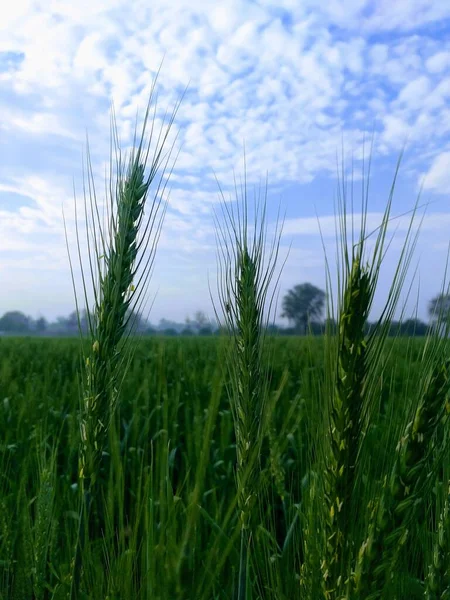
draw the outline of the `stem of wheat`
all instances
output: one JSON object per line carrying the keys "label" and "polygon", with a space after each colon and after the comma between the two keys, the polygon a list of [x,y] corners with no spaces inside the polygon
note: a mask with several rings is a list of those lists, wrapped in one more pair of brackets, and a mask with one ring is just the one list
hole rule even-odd
{"label": "stem of wheat", "polygon": [[[121,385],[131,356],[131,350],[128,343],[130,316],[141,308],[146,287],[150,274],[165,212],[165,205],[161,212],[161,198],[168,180],[160,187],[173,148],[173,144],[164,158],[164,166],[147,223],[142,227],[147,193],[163,159],[162,151],[179,106],[176,104],[163,136],[159,135],[148,178],[143,178],[149,150],[143,155],[143,142],[154,85],[145,116],[141,139],[136,152],[133,148],[125,180],[122,176],[122,163],[119,149],[118,160],[118,183],[115,193],[111,193],[107,227],[101,225],[94,191],[91,198],[92,223],[94,242],[90,242],[88,234],[89,263],[95,301],[93,315],[88,311],[91,346],[85,360],[84,394],[81,410],[81,439],[78,470],[81,500],[79,531],[73,567],[70,596],[75,599],[78,595],[82,566],[82,550],[86,541],[86,532],[92,531],[101,514],[92,509],[101,501],[101,487],[99,481],[102,454],[106,446],[109,427],[117,404]],[[85,300],[88,305],[83,266],[82,273]],[[77,228],[78,253],[81,261],[80,247]],[[143,228],[143,236],[138,240],[138,234]],[[96,260],[96,266],[91,257],[91,249]],[[96,278],[92,263],[97,267]],[[147,259],[142,259],[147,250]],[[153,141],[151,133],[149,144]],[[85,201],[86,220],[87,210]]]}
{"label": "stem of wheat", "polygon": [[133,278],[133,268],[136,257],[137,233],[149,184],[144,182],[144,166],[136,161],[131,166],[129,175],[119,193],[117,226],[109,256],[105,258],[106,264],[106,273],[101,282],[100,301],[94,316],[95,330],[95,338],[85,362],[86,376],[86,384],[81,417],[81,439],[79,459],[79,482],[83,503],[80,522],[80,540],[77,547],[74,569],[75,575],[72,586],[72,594],[77,595],[81,571],[81,552],[85,542],[85,525],[90,530],[96,515],[91,512],[93,498],[99,501],[97,486],[102,454],[105,448],[109,425],[117,403],[118,366],[121,356],[119,345],[125,329],[125,316],[130,303],[129,289]]}
{"label": "stem of wheat", "polygon": [[[264,313],[268,290],[277,260],[280,234],[277,221],[275,234],[268,261],[264,264],[265,236],[265,202],[260,215],[260,206],[255,201],[255,219],[253,240],[249,241],[247,196],[244,182],[243,209],[241,215],[238,201],[238,212],[237,219],[224,201],[222,205],[226,222],[225,229],[217,221],[217,232],[222,241],[219,262],[221,278],[219,282],[219,295],[225,321],[232,339],[229,356],[227,361],[231,382],[229,393],[235,428],[237,463],[236,467],[237,501],[241,531],[241,546],[238,589],[238,599],[243,600],[248,597],[250,548],[255,539],[256,527],[255,517],[260,507],[260,489],[262,484],[261,453],[262,442],[267,432],[266,406],[268,381],[268,372],[263,360],[265,333]],[[272,299],[267,309],[270,315]]]}

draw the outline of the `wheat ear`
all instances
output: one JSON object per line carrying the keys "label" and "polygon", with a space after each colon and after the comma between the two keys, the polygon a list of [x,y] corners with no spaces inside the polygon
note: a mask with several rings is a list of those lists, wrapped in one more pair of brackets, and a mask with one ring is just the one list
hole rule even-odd
{"label": "wheat ear", "polygon": [[[326,600],[347,598],[352,588],[352,566],[354,558],[354,539],[358,532],[359,507],[354,499],[361,484],[363,447],[366,433],[377,396],[376,382],[381,368],[381,358],[390,322],[396,308],[415,242],[409,246],[411,228],[415,214],[414,210],[411,219],[410,226],[382,314],[370,334],[365,331],[385,253],[387,230],[390,218],[394,188],[401,160],[400,156],[381,224],[374,232],[367,232],[369,166],[366,181],[363,164],[362,203],[360,229],[356,244],[352,213],[349,229],[347,186],[344,177],[339,192],[339,208],[336,235],[339,247],[338,258],[338,301],[337,310],[338,324],[336,337],[326,334],[326,353],[325,386],[327,405],[325,416],[325,430],[328,434],[319,438],[319,470],[324,474],[311,491],[316,497],[319,493],[324,511],[319,520],[325,533],[319,544],[307,539],[309,550],[304,552],[306,559],[302,575],[303,581],[312,581],[316,563],[320,562],[322,595]],[[327,282],[328,316],[334,318],[331,277],[327,262]],[[367,239],[377,232],[370,260],[365,259]],[[310,537],[316,528],[311,516],[311,522],[306,525],[305,534]],[[353,181],[351,207],[353,211]]]}
{"label": "wheat ear", "polygon": [[253,237],[249,232],[246,187],[244,182],[242,209],[238,200],[237,216],[223,201],[222,206],[225,225],[216,220],[219,245],[219,296],[224,318],[232,340],[227,361],[231,382],[228,388],[235,429],[237,461],[236,469],[237,499],[241,529],[241,543],[238,594],[238,600],[247,599],[250,551],[255,535],[258,502],[261,485],[261,445],[267,430],[267,422],[265,418],[268,389],[268,370],[262,356],[265,340],[266,319],[265,312],[270,315],[273,295],[266,306],[269,286],[276,266],[281,231],[276,223],[275,233],[269,256],[265,255],[265,199],[263,206],[255,200],[255,219]]}
{"label": "wheat ear", "polygon": [[339,319],[338,342],[338,360],[335,390],[330,417],[331,425],[330,429],[331,451],[326,472],[325,497],[327,511],[326,518],[326,552],[322,563],[323,577],[323,590],[325,598],[341,597],[341,591],[345,584],[344,578],[350,557],[349,553],[350,525],[352,520],[351,501],[354,485],[356,462],[360,441],[362,422],[361,416],[364,397],[365,378],[367,374],[366,353],[367,344],[364,330],[371,302],[372,288],[369,272],[361,266],[360,256],[355,256],[344,294],[343,303]]}
{"label": "wheat ear", "polygon": [[[91,515],[92,501],[100,502],[101,494],[98,485],[102,454],[106,446],[109,426],[117,404],[121,386],[131,355],[129,336],[130,315],[138,314],[144,300],[167,204],[161,199],[169,178],[162,184],[173,146],[164,157],[162,152],[179,105],[174,110],[162,136],[158,136],[149,175],[145,179],[144,174],[153,135],[153,126],[150,135],[148,150],[144,150],[144,138],[154,87],[153,85],[137,150],[133,147],[126,174],[117,140],[117,133],[114,120],[112,129],[115,143],[117,168],[117,183],[115,189],[111,180],[111,194],[107,210],[108,224],[101,224],[91,169],[90,174],[90,222],[85,194],[85,210],[90,272],[94,297],[94,310],[88,312],[90,343],[89,352],[85,355],[84,392],[81,410],[81,438],[78,475],[82,501],[79,536],[73,567],[71,598],[77,598],[81,574],[81,549],[85,542],[85,528],[94,525],[95,513]],[[148,191],[162,163],[163,168],[147,222],[143,221]],[[82,274],[85,303],[88,308],[88,300],[77,226],[77,242]]]}

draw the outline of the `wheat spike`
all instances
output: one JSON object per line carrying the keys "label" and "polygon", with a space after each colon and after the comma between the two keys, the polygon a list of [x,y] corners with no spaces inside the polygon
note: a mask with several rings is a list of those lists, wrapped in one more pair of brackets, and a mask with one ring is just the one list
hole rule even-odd
{"label": "wheat spike", "polygon": [[349,531],[352,518],[351,509],[351,499],[353,490],[357,455],[360,441],[361,429],[361,415],[364,398],[365,379],[367,374],[366,355],[366,342],[364,330],[371,301],[371,284],[369,272],[361,266],[360,256],[355,255],[344,293],[342,308],[339,316],[337,370],[335,389],[330,415],[330,427],[331,451],[325,472],[326,530],[326,552],[322,562],[324,598],[340,598],[345,585],[345,573],[350,558]]}
{"label": "wheat spike", "polygon": [[217,221],[217,234],[221,240],[219,260],[219,296],[224,318],[232,339],[227,364],[230,376],[229,394],[235,429],[237,461],[236,468],[237,500],[241,530],[241,545],[238,590],[238,600],[247,598],[249,575],[250,548],[254,540],[261,499],[262,477],[261,450],[263,441],[268,432],[268,421],[266,411],[268,388],[268,371],[263,356],[266,322],[265,309],[270,314],[271,300],[267,309],[265,305],[269,286],[275,269],[278,253],[280,231],[277,222],[273,241],[268,258],[264,256],[265,246],[265,201],[262,207],[255,200],[255,225],[253,239],[249,239],[247,195],[244,182],[242,215],[239,204],[237,218],[224,201],[222,207],[225,218],[225,227]]}
{"label": "wheat spike", "polygon": [[[78,474],[81,496],[80,523],[71,583],[71,598],[78,598],[82,567],[81,549],[85,542],[85,530],[96,529],[96,522],[100,520],[101,512],[96,509],[101,501],[99,481],[102,454],[106,447],[109,428],[118,402],[120,388],[132,355],[132,349],[128,341],[133,315],[141,309],[152,268],[166,207],[162,199],[168,180],[161,185],[174,145],[163,158],[162,152],[179,105],[175,107],[164,133],[160,132],[148,177],[143,178],[152,139],[150,133],[149,148],[145,154],[143,143],[153,90],[153,86],[137,150],[133,149],[125,178],[116,131],[117,175],[117,185],[114,191],[112,180],[106,226],[101,223],[93,182],[89,185],[90,195],[91,222],[88,217],[87,201],[85,195],[85,212],[87,224],[87,241],[89,253],[89,266],[94,296],[94,308],[92,313],[88,310],[90,349],[84,356],[84,381],[80,425],[80,445]],[[147,194],[162,162],[163,169],[147,222],[143,225]],[[85,304],[89,305],[77,227],[77,242],[82,274]],[[76,304],[78,309],[77,293],[74,285]]]}
{"label": "wheat spike", "polygon": [[110,420],[117,404],[118,365],[122,358],[118,346],[124,333],[126,325],[125,317],[131,301],[129,290],[134,274],[133,269],[137,253],[137,239],[138,225],[141,218],[149,183],[144,181],[144,168],[143,164],[133,163],[130,173],[121,190],[118,205],[118,224],[110,254],[107,258],[107,271],[101,287],[101,301],[96,316],[95,339],[92,345],[90,354],[86,360],[87,381],[81,426],[81,439],[79,477],[87,488],[93,490],[99,470],[101,454],[104,449]]}

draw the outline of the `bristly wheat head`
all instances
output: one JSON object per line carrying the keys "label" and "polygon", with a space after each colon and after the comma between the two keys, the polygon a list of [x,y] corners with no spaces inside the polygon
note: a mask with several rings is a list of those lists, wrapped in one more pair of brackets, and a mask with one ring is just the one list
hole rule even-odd
{"label": "bristly wheat head", "polygon": [[[327,399],[324,420],[325,435],[318,433],[318,471],[321,475],[312,488],[310,502],[314,498],[315,504],[308,513],[310,521],[305,527],[305,533],[310,539],[305,540],[305,563],[302,569],[302,578],[311,588],[318,562],[320,564],[322,596],[327,600],[347,598],[352,586],[351,572],[354,555],[354,533],[357,527],[355,520],[360,510],[355,501],[356,491],[361,481],[361,451],[367,426],[377,397],[375,386],[380,369],[382,352],[392,316],[395,310],[411,256],[411,249],[408,245],[409,233],[399,259],[397,269],[380,319],[375,323],[371,333],[367,334],[367,324],[385,251],[386,234],[390,219],[393,191],[399,167],[399,160],[390,195],[369,259],[365,258],[368,238],[373,234],[367,233],[368,189],[363,176],[361,221],[358,239],[354,239],[353,213],[348,216],[347,187],[344,178],[339,196],[339,227],[336,232],[339,247],[338,258],[337,335],[327,334],[325,339],[326,353],[325,384],[323,388]],[[328,316],[333,319],[334,312],[331,277],[327,261],[327,280]],[[322,528],[319,544],[311,537],[318,528]],[[324,510],[320,517],[312,515],[317,509],[317,501]],[[348,221],[350,215],[351,219],[350,233]]]}
{"label": "bristly wheat head", "polygon": [[[168,182],[168,176],[161,187],[172,150],[173,144],[164,158],[162,153],[179,105],[176,105],[164,133],[160,132],[157,140],[149,175],[145,178],[144,173],[153,136],[153,125],[150,133],[147,151],[144,152],[144,137],[156,79],[152,88],[139,143],[136,151],[136,135],[126,174],[119,147],[114,119],[112,125],[116,153],[117,179],[115,190],[111,181],[106,225],[101,224],[90,163],[89,168],[90,221],[85,193],[85,212],[87,228],[87,244],[89,255],[89,269],[95,306],[90,312],[81,254],[78,227],[76,228],[78,252],[81,266],[84,295],[89,325],[90,351],[84,357],[84,394],[81,409],[81,439],[79,459],[79,481],[82,498],[80,525],[80,540],[77,545],[72,584],[72,598],[78,594],[81,565],[81,547],[84,542],[84,525],[89,522],[92,500],[101,501],[97,487],[102,455],[106,445],[109,426],[117,404],[121,385],[133,350],[128,343],[130,319],[139,312],[145,299],[145,293],[149,280],[166,207],[161,198]],[[162,163],[163,168],[147,222],[143,226],[144,212],[150,187]],[[111,156],[111,180],[113,161]],[[78,303],[75,289],[77,309]]]}
{"label": "bristly wheat head", "polygon": [[361,435],[362,421],[361,415],[364,401],[367,367],[365,326],[367,321],[372,298],[372,289],[369,271],[361,266],[361,257],[355,255],[345,290],[338,326],[338,360],[335,390],[330,418],[331,422],[330,438],[331,442],[331,453],[325,473],[325,495],[327,512],[326,529],[327,540],[326,551],[322,564],[323,574],[323,589],[325,598],[340,598],[345,584],[345,576],[351,550],[350,545],[351,501],[354,488],[355,471]]}
{"label": "bristly wheat head", "polygon": [[95,315],[95,335],[90,354],[86,360],[86,387],[81,427],[80,467],[79,476],[87,488],[93,488],[99,471],[101,454],[106,445],[106,437],[110,420],[114,412],[117,400],[118,365],[122,358],[118,345],[124,333],[126,324],[125,316],[133,297],[133,291],[131,287],[135,273],[134,268],[137,252],[137,231],[142,214],[149,183],[144,181],[144,165],[137,162],[131,165],[131,172],[119,192],[117,228],[109,255],[105,258],[107,269],[101,288],[101,299]]}
{"label": "bristly wheat head", "polygon": [[273,295],[266,308],[267,294],[277,262],[280,234],[277,221],[274,238],[268,259],[265,255],[265,215],[266,205],[264,200],[262,209],[255,199],[255,221],[252,241],[249,231],[246,186],[244,182],[242,215],[238,200],[237,217],[224,199],[222,206],[225,222],[223,226],[216,220],[220,248],[219,261],[219,296],[224,318],[231,337],[230,354],[227,361],[230,377],[229,394],[235,429],[237,458],[236,475],[239,516],[241,525],[241,559],[238,589],[238,599],[242,600],[247,597],[249,549],[255,534],[255,519],[258,515],[258,496],[261,485],[261,445],[267,430],[265,412],[268,390],[268,371],[263,359],[263,351],[267,321],[270,317]]}

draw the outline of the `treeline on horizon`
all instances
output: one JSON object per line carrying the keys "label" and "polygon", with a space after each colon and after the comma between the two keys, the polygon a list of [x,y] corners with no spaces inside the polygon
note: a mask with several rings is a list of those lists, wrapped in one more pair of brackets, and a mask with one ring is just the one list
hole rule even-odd
{"label": "treeline on horizon", "polygon": [[[272,323],[266,326],[266,333],[284,335],[323,335],[327,333],[333,334],[336,330],[336,321],[328,316],[324,318],[326,295],[324,291],[310,283],[303,283],[295,286],[286,293],[282,301],[282,311],[279,316],[287,319],[290,326],[285,327]],[[80,331],[84,334],[89,334],[89,315],[85,308],[79,311],[75,310],[67,317],[57,317],[56,321],[50,322],[43,317],[35,319],[17,310],[6,312],[0,319],[0,335],[77,336]],[[187,317],[183,323],[161,319],[158,325],[151,324],[141,313],[129,307],[126,312],[124,325],[127,332],[132,334],[147,335],[187,336],[192,335],[219,335],[226,332],[228,328],[214,319],[208,318],[202,310],[196,311],[193,318]],[[442,322],[450,321],[450,293],[440,293],[430,300],[428,307],[430,323],[426,323],[416,317],[403,320],[390,322],[388,335],[414,337],[425,336],[438,315]],[[370,329],[376,326],[376,322],[365,322],[365,334],[369,333]]]}
{"label": "treeline on horizon", "polygon": [[[8,311],[0,319],[0,335],[4,336],[17,335],[56,337],[79,336],[79,325],[76,310],[67,317],[58,317],[53,323],[42,317],[35,319],[19,311]],[[194,319],[188,319],[183,323],[161,319],[158,325],[152,324],[134,313],[130,319],[130,327],[133,332],[143,336],[161,335],[170,336],[208,336],[225,334],[227,330],[215,321],[209,319],[198,310]],[[389,332],[390,336],[422,337],[426,335],[430,327],[428,323],[416,318],[412,318],[402,321],[392,321]],[[306,334],[311,335],[322,335],[335,332],[336,322],[332,319],[308,322]],[[266,329],[268,334],[292,336],[305,334],[303,328],[298,326],[286,327],[275,324],[269,324]],[[85,312],[80,321],[82,334],[88,333],[88,326]],[[367,323],[366,328],[368,333],[372,327],[372,323]]]}

